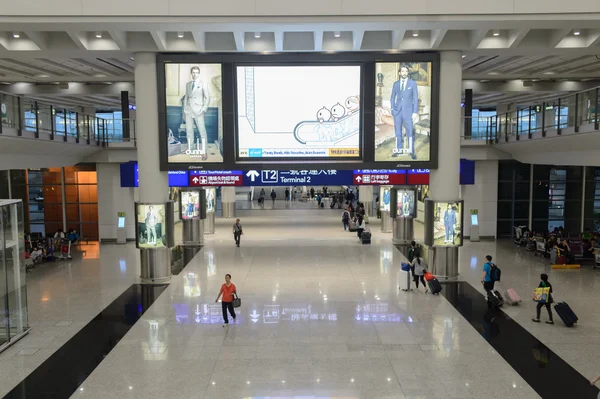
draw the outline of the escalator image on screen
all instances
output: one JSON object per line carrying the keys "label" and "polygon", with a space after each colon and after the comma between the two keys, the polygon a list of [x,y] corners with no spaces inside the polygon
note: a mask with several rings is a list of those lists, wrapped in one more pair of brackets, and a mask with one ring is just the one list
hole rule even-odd
{"label": "escalator image on screen", "polygon": [[361,66],[237,66],[238,158],[349,158],[356,159],[360,157],[360,86]]}

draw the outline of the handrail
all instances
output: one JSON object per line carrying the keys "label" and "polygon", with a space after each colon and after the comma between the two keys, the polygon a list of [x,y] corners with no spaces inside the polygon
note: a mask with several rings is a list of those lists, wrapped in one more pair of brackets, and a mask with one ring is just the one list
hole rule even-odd
{"label": "handrail", "polygon": [[64,108],[56,107],[51,104],[42,102],[28,98],[0,92],[0,103],[2,107],[0,114],[0,135],[4,128],[16,130],[18,136],[31,135],[36,139],[43,138],[53,141],[74,142],[107,147],[115,143],[132,143],[136,146],[135,119],[108,119]]}
{"label": "handrail", "polygon": [[[463,121],[471,119],[471,134],[474,139],[481,139],[477,126],[485,126],[493,136],[491,142],[496,143],[500,141],[507,142],[514,137],[516,141],[538,137],[546,137],[548,130],[555,130],[557,135],[561,135],[564,129],[572,128],[574,133],[580,132],[581,128],[585,126],[590,130],[600,130],[600,86],[591,89],[559,97],[536,104],[488,117],[463,117]],[[489,142],[489,137],[485,137]]]}

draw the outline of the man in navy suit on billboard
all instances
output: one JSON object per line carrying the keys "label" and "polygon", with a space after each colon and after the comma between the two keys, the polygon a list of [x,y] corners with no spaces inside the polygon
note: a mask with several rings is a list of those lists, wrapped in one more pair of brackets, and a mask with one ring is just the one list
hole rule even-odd
{"label": "man in navy suit on billboard", "polygon": [[400,69],[400,79],[393,84],[391,99],[391,107],[394,120],[394,127],[396,139],[396,148],[392,156],[396,157],[403,153],[403,142],[402,127],[405,126],[406,135],[408,142],[408,150],[413,160],[417,160],[414,149],[414,125],[418,120],[418,88],[416,82],[408,77],[409,70],[408,66],[402,65]]}

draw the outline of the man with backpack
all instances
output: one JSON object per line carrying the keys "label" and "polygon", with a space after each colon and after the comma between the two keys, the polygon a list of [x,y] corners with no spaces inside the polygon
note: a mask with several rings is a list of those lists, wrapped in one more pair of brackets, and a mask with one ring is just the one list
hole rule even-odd
{"label": "man with backpack", "polygon": [[482,283],[486,292],[493,291],[494,287],[496,281],[500,281],[500,270],[497,265],[492,262],[492,256],[487,254],[486,258],[487,262],[484,264],[483,269],[484,273],[482,277]]}

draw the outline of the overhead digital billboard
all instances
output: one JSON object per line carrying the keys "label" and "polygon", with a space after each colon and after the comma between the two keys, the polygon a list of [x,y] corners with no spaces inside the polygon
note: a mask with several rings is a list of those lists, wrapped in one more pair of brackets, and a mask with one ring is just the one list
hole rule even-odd
{"label": "overhead digital billboard", "polygon": [[352,159],[356,160],[361,158],[361,114],[360,110],[361,76],[361,65],[299,65],[277,66],[236,66],[237,84],[237,159],[254,161],[279,159],[288,160],[307,158],[316,160],[343,159]]}
{"label": "overhead digital billboard", "polygon": [[223,161],[222,87],[222,65],[217,63],[164,63],[165,83],[166,122],[168,157],[168,163],[219,163]]}
{"label": "overhead digital billboard", "polygon": [[427,162],[431,160],[431,129],[432,105],[432,76],[433,70],[431,62],[377,62],[375,66],[375,162],[406,162],[423,161]]}

